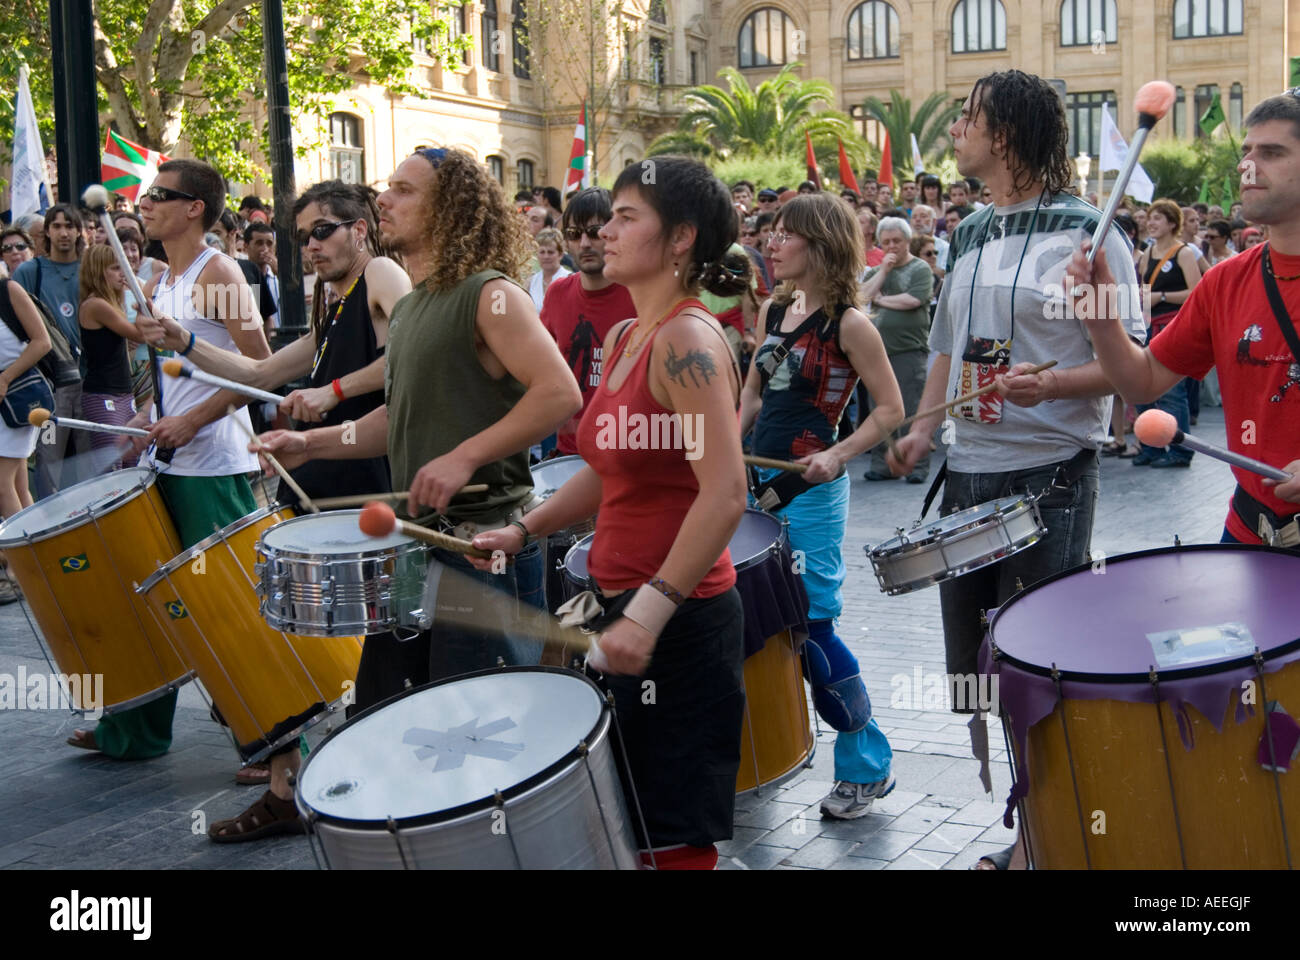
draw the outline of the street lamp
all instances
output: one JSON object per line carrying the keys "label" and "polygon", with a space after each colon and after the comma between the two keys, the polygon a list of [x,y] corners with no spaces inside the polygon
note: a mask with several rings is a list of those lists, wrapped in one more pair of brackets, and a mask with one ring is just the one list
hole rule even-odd
{"label": "street lamp", "polygon": [[1081,197],[1086,197],[1087,191],[1087,183],[1091,168],[1091,156],[1082,152],[1075,159],[1075,163],[1079,179]]}

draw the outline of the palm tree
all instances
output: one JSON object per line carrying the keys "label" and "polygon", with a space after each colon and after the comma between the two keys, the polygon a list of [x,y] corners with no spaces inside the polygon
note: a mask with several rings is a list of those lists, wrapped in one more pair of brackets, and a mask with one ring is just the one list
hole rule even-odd
{"label": "palm tree", "polygon": [[949,148],[947,129],[960,113],[960,104],[945,103],[949,97],[943,92],[932,93],[913,114],[911,101],[895,89],[890,91],[890,104],[886,107],[877,97],[867,97],[862,104],[865,113],[884,127],[889,133],[893,164],[896,171],[908,171],[912,170],[911,135],[915,133],[922,156],[928,158]]}
{"label": "palm tree", "polygon": [[844,142],[846,151],[855,163],[865,163],[869,149],[845,114],[835,110],[814,111],[815,105],[834,102],[835,91],[826,80],[802,80],[793,73],[801,63],[786,64],[777,75],[751,88],[747,79],[736,68],[724,67],[718,75],[728,83],[728,91],[712,84],[693,87],[682,94],[686,109],[679,121],[678,129],[658,137],[648,148],[648,154],[686,153],[706,158],[724,158],[734,155],[803,155],[805,132],[817,147],[834,149],[837,138]]}

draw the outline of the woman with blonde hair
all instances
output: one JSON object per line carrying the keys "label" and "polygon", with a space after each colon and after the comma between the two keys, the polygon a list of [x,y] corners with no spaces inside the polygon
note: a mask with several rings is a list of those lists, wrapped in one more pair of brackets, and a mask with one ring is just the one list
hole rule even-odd
{"label": "woman with blonde hair", "polygon": [[[85,250],[80,268],[78,321],[86,367],[81,400],[81,414],[84,419],[101,424],[125,426],[136,413],[128,340],[133,345],[145,342],[143,336],[125,314],[126,278],[109,244],[94,244]],[[113,448],[118,442],[113,434],[94,432],[89,435],[92,450]]]}
{"label": "woman with blonde hair", "polygon": [[528,288],[536,309],[541,313],[546,291],[553,281],[569,275],[573,272],[560,264],[564,253],[563,237],[558,229],[548,227],[539,231],[534,238],[537,248],[537,257],[539,268],[529,279]]}
{"label": "woman with blonde hair", "polygon": [[[879,332],[859,308],[858,276],[863,262],[863,235],[852,210],[836,197],[818,194],[794,198],[780,210],[769,246],[769,258],[778,286],[758,317],[759,345],[742,394],[741,434],[753,429],[753,454],[808,464],[804,475],[762,470],[756,496],[765,508],[787,519],[791,548],[805,556],[803,580],[809,601],[806,669],[818,713],[838,732],[834,753],[836,786],[820,805],[823,815],[846,820],[861,817],[894,787],[891,746],[874,719],[856,659],[835,632],[834,622],[842,610],[841,586],[846,573],[841,548],[846,533],[850,483],[846,464],[883,440],[903,417],[902,397]],[[839,423],[860,377],[876,404],[854,433],[840,438]]]}

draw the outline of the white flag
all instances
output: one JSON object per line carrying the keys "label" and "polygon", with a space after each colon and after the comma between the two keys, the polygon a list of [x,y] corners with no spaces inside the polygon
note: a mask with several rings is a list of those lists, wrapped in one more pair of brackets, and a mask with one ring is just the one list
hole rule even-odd
{"label": "white flag", "polygon": [[911,135],[911,145],[914,170],[914,176],[919,176],[924,170],[924,165],[916,136],[914,132]]}
{"label": "white flag", "polygon": [[14,140],[12,152],[11,220],[32,213],[43,213],[49,205],[49,193],[44,162],[45,153],[42,147],[28,81],[28,68],[24,64],[20,68],[14,127]]}
{"label": "white flag", "polygon": [[[1107,104],[1103,103],[1101,119],[1101,139],[1099,165],[1099,172],[1122,169],[1128,157],[1129,147],[1111,118]],[[1150,203],[1154,196],[1154,185],[1139,163],[1135,165],[1125,192],[1143,203]]]}

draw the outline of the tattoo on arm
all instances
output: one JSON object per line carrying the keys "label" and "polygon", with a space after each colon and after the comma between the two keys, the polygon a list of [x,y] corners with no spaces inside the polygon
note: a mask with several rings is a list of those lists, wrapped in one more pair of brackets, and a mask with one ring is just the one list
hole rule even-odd
{"label": "tattoo on arm", "polygon": [[[682,357],[678,357],[673,346],[669,344],[665,364],[666,371],[669,377],[683,387],[708,385],[717,372],[713,358],[706,352],[696,349],[691,349]],[[687,376],[691,378],[691,383],[687,383]]]}

